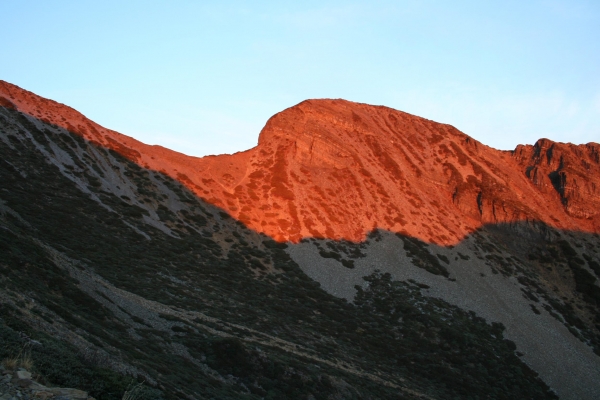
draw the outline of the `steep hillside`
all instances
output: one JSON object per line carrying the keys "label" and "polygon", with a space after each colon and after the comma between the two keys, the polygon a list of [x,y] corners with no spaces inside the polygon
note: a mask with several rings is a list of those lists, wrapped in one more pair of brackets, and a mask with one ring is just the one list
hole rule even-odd
{"label": "steep hillside", "polygon": [[79,387],[99,398],[119,398],[132,379],[146,382],[147,398],[365,398],[555,398],[598,398],[600,394],[600,286],[600,249],[597,183],[600,179],[597,143],[579,146],[540,141],[534,146],[520,146],[513,152],[501,152],[482,145],[453,128],[390,109],[336,100],[306,101],[273,117],[262,130],[257,148],[238,154],[195,158],[145,144],[95,124],[69,108],[0,81],[0,358],[30,351],[39,376],[56,385]]}
{"label": "steep hillside", "polygon": [[0,93],[4,103],[38,119],[67,129],[94,143],[114,150],[140,166],[164,173],[180,182],[204,201],[219,207],[254,231],[263,233],[279,241],[297,242],[309,237],[361,241],[372,229],[382,229],[415,237],[427,242],[443,245],[455,244],[485,224],[525,221],[539,221],[556,228],[588,232],[600,232],[600,145],[593,143],[578,146],[542,140],[534,146],[520,146],[513,152],[503,152],[487,147],[449,125],[441,124],[385,107],[379,107],[339,100],[307,100],[270,118],[260,135],[257,147],[241,153],[200,158],[186,156],[158,146],[148,146],[124,135],[101,127],[70,108],[0,81]]}
{"label": "steep hillside", "polygon": [[[514,345],[502,338],[503,325],[491,324],[443,301],[422,297],[418,284],[394,284],[394,293],[366,289],[362,301],[354,305],[326,293],[282,250],[287,246],[246,228],[223,212],[198,199],[176,181],[140,166],[66,131],[10,109],[1,109],[0,230],[1,323],[2,357],[30,352],[36,371],[47,383],[84,389],[100,399],[119,398],[132,378],[146,383],[149,398],[365,398],[448,398],[468,394],[481,398],[492,392],[496,398],[511,398],[523,392],[538,398],[553,398],[546,387],[514,353]],[[403,305],[390,317],[385,311],[373,312],[390,296]],[[389,276],[375,273],[369,279],[385,288],[390,285]],[[461,337],[467,331],[472,337],[466,342]]]}

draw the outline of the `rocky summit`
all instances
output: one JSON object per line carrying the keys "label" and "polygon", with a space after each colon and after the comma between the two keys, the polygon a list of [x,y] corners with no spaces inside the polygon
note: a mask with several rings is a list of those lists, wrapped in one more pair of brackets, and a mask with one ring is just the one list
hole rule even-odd
{"label": "rocky summit", "polygon": [[145,399],[353,399],[454,398],[495,399],[534,398],[589,399],[600,398],[600,144],[558,144],[547,139],[506,152],[490,148],[452,127],[385,107],[329,99],[304,101],[271,117],[260,133],[256,147],[239,153],[198,158],[143,143],[99,125],[69,107],[0,80],[0,355],[4,368],[25,363],[42,388],[71,387],[97,399],[131,398],[131,386]]}

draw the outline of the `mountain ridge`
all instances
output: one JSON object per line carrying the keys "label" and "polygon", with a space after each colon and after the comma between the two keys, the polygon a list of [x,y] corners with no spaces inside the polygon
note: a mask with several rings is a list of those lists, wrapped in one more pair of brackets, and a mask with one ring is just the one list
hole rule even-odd
{"label": "mountain ridge", "polygon": [[523,221],[539,221],[560,229],[600,232],[600,158],[600,145],[593,143],[574,145],[540,139],[533,145],[519,145],[511,152],[492,149],[447,124],[441,124],[386,107],[331,99],[306,100],[271,117],[260,132],[257,147],[229,155],[192,157],[158,146],[148,145],[94,123],[73,109],[1,81],[0,90],[6,104],[46,122],[60,126],[93,142],[112,149],[141,166],[165,173],[183,184],[204,200],[219,207],[252,229],[266,234],[278,241],[296,242],[309,237],[362,241],[372,229],[383,229],[413,236],[430,243],[453,245],[484,224]]}

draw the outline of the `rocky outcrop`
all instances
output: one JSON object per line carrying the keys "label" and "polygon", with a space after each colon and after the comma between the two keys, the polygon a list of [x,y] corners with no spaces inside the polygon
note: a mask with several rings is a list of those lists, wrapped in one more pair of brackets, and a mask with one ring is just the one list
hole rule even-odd
{"label": "rocky outcrop", "polygon": [[558,195],[567,214],[578,219],[585,219],[592,220],[596,218],[600,209],[600,145],[593,143],[582,145],[577,145],[553,142],[547,139],[541,139],[533,146],[519,146],[514,150],[514,155],[527,176],[540,192],[551,195]]}
{"label": "rocky outcrop", "polygon": [[158,146],[150,146],[95,124],[73,109],[0,81],[0,95],[3,107],[14,108],[37,120],[57,125],[116,152],[144,167],[162,172],[179,181],[204,200],[221,208],[253,230],[266,234],[279,241],[297,242],[308,237],[362,241],[370,231],[377,228],[412,236],[431,243],[446,245],[455,244],[485,224],[539,221],[555,228],[600,233],[600,145],[592,143],[578,146],[541,140],[534,146],[518,146],[513,152],[499,151],[484,145],[452,127],[385,107],[367,105],[341,100],[308,100],[273,116],[261,131],[257,147],[241,153],[200,158],[187,156]]}

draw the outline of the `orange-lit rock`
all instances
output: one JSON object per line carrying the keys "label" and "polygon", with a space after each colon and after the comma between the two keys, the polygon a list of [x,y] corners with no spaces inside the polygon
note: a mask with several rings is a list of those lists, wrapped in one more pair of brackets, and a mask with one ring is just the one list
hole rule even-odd
{"label": "orange-lit rock", "polygon": [[163,172],[178,180],[204,200],[220,207],[252,229],[266,234],[280,241],[298,241],[305,237],[315,237],[361,241],[370,230],[378,228],[411,235],[425,241],[446,245],[454,244],[483,224],[522,221],[540,221],[560,229],[600,232],[600,145],[593,143],[578,146],[541,139],[534,145],[519,146],[512,152],[495,150],[473,139],[452,127],[385,107],[350,102],[343,100],[308,100],[274,115],[264,127],[255,148],[231,155],[192,157],[157,146],[149,146],[129,137],[101,127],[73,109],[0,81],[0,106],[17,109],[42,121],[58,125],[102,146],[113,149],[141,166]]}

